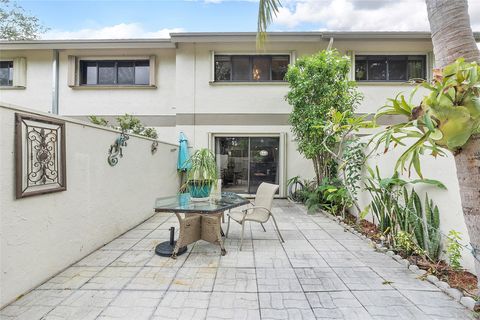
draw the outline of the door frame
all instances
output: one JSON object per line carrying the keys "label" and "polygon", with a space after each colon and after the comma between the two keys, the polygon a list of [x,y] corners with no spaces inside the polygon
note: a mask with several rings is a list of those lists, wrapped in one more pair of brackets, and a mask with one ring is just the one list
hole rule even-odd
{"label": "door frame", "polygon": [[[285,198],[287,193],[286,188],[287,190],[286,181],[287,147],[286,132],[274,132],[270,133],[260,132],[240,132],[236,131],[230,132],[208,132],[208,149],[215,154],[215,138],[218,137],[279,137],[279,164],[278,162],[279,170],[279,194],[274,197]],[[245,194],[247,197],[254,196],[253,194]]]}

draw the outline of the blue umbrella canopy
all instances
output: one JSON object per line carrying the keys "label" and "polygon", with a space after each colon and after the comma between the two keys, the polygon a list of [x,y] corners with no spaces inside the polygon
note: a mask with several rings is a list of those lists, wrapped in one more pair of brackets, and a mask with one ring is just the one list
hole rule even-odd
{"label": "blue umbrella canopy", "polygon": [[179,149],[178,156],[177,169],[180,171],[184,171],[188,170],[191,166],[192,165],[188,162],[189,156],[188,145],[188,141],[186,137],[183,132],[180,133],[179,142]]}

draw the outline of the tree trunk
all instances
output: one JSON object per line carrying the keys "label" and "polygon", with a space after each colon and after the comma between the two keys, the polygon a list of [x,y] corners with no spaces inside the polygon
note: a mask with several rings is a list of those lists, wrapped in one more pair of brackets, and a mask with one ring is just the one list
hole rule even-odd
{"label": "tree trunk", "polygon": [[442,68],[446,65],[454,62],[457,58],[462,57],[467,61],[480,61],[480,53],[475,41],[470,24],[470,19],[468,13],[468,7],[467,0],[426,0],[428,14],[435,58],[435,68]]}
{"label": "tree trunk", "polygon": [[[462,151],[455,155],[455,162],[457,170],[457,178],[459,182],[462,205],[465,221],[472,246],[478,250],[480,250],[480,135],[476,135],[471,137],[467,144],[463,146]],[[477,273],[477,277],[480,285],[480,263],[477,259],[475,262]],[[477,252],[477,258],[480,259],[480,252]]]}
{"label": "tree trunk", "polygon": [[[480,53],[471,30],[467,0],[426,0],[435,58],[435,66],[440,69],[453,62],[458,58],[463,57],[467,61],[475,61],[480,62]],[[457,170],[457,178],[459,182],[463,212],[471,244],[480,251],[480,134],[471,137],[467,144],[454,156]],[[477,273],[478,284],[480,289],[480,262],[476,260],[475,264]],[[475,310],[480,312],[480,302],[477,302]],[[477,259],[480,257],[477,250]]]}

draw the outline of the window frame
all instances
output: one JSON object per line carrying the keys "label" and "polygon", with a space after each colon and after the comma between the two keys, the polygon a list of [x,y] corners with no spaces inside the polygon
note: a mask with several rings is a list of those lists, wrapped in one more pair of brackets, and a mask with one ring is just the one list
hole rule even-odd
{"label": "window frame", "polygon": [[[157,60],[157,55],[154,54],[150,55],[146,54],[140,55],[121,55],[117,54],[99,55],[83,55],[69,54],[67,57],[67,84],[71,89],[78,90],[115,90],[138,89],[157,89],[158,75],[158,70],[159,64]],[[145,85],[133,85],[129,84],[125,85],[112,84],[108,85],[104,84],[100,84],[85,85],[81,84],[81,71],[80,67],[81,61],[105,61],[130,60],[149,60],[149,83]]]}
{"label": "window frame", "polygon": [[[150,75],[149,78],[148,83],[137,84],[135,83],[126,83],[119,84],[118,76],[119,68],[119,63],[124,62],[128,62],[133,63],[133,78],[135,82],[135,72],[136,62],[147,62],[149,69],[149,74],[152,72],[151,59],[147,57],[148,58],[116,58],[111,57],[102,59],[96,58],[83,58],[79,59],[78,64],[78,85],[84,87],[140,87],[151,86],[150,81]],[[99,83],[99,62],[113,62],[114,66],[114,83]],[[92,62],[96,63],[96,84],[87,84],[85,79],[83,79],[84,68],[84,63],[89,63],[87,62]]]}
{"label": "window frame", "polygon": [[14,66],[15,64],[14,59],[0,59],[0,62],[3,63],[9,63],[8,72],[8,81],[7,79],[8,84],[4,85],[0,85],[0,88],[12,88],[16,87],[14,85],[15,80],[14,79],[15,75]]}
{"label": "window frame", "polygon": [[[404,83],[410,81],[412,78],[409,77],[408,70],[408,61],[418,61],[419,59],[408,60],[411,57],[421,57],[422,67],[422,79],[427,80],[429,75],[427,66],[428,62],[428,54],[424,52],[420,53],[380,53],[355,53],[354,58],[354,63],[352,66],[353,72],[353,80],[359,83]],[[404,57],[404,61],[406,61],[405,68],[406,80],[389,80],[389,61],[391,57]],[[378,80],[369,80],[368,77],[369,70],[368,65],[369,67],[368,60],[378,60],[382,58],[385,58],[385,62],[386,66],[385,70],[386,74],[386,79]],[[366,57],[366,59],[360,61],[367,61],[366,71],[366,75],[367,79],[363,80],[357,80],[356,75],[357,57]],[[412,79],[418,79],[417,77]]]}
{"label": "window frame", "polygon": [[[288,65],[290,65],[294,59],[292,52],[286,53],[286,52],[258,54],[246,53],[233,53],[215,52],[211,51],[212,59],[212,76],[210,82],[213,83],[219,83],[223,84],[238,83],[252,84],[257,83],[278,83],[283,84],[288,82],[285,79],[281,80],[272,80],[272,63],[273,57],[284,57],[288,59]],[[269,57],[269,80],[253,80],[252,77],[253,65],[253,61],[255,57]],[[249,80],[233,80],[233,70],[232,57],[245,57],[246,55],[249,59],[249,65],[248,70]],[[216,72],[216,68],[217,56],[225,57],[226,56],[230,58],[231,70],[230,80],[217,80]]]}

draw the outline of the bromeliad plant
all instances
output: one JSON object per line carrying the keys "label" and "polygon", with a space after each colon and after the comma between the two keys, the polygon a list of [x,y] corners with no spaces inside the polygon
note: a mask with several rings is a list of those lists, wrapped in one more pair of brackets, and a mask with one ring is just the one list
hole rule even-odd
{"label": "bromeliad plant", "polygon": [[415,141],[399,158],[396,165],[396,169],[411,171],[412,167],[421,178],[422,176],[420,161],[420,156],[427,152],[434,156],[445,155],[446,149],[456,153],[466,144],[473,135],[480,134],[480,67],[475,62],[469,63],[459,58],[455,63],[446,66],[440,74],[436,75],[432,83],[426,82],[420,85],[430,91],[429,95],[424,98],[419,106],[413,105],[412,100],[419,87],[413,90],[407,102],[404,96],[400,94],[394,99],[389,99],[390,103],[379,110],[375,116],[374,121],[385,115],[402,115],[407,117],[409,121],[388,127],[383,131],[374,136],[371,141],[376,143],[376,149],[383,145],[385,153],[392,146],[406,146],[406,139],[414,139]]}

